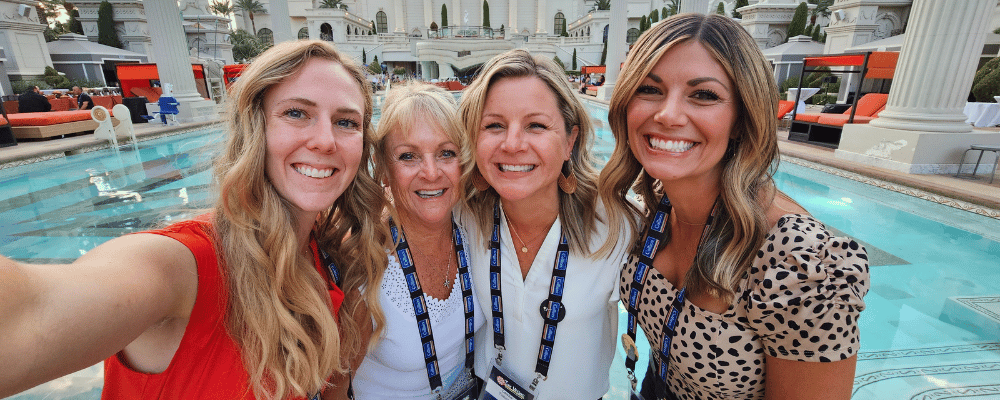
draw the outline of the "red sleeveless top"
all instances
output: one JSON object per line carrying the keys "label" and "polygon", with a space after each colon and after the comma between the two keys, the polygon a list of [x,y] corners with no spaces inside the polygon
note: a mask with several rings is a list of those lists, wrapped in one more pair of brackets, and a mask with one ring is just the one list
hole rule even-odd
{"label": "red sleeveless top", "polygon": [[[227,290],[225,278],[220,273],[210,232],[210,216],[204,215],[194,220],[180,222],[161,229],[144,232],[162,235],[175,239],[190,249],[196,259],[198,275],[197,297],[181,342],[168,367],[164,372],[156,374],[138,372],[129,367],[120,352],[104,361],[105,380],[102,395],[103,400],[120,399],[187,399],[226,400],[254,398],[248,376],[241,358],[240,350],[225,328],[225,312],[227,305]],[[331,281],[329,291],[335,317],[344,299],[344,293]],[[316,268],[323,277],[328,276],[326,268],[320,261],[315,239],[309,244],[313,250]]]}

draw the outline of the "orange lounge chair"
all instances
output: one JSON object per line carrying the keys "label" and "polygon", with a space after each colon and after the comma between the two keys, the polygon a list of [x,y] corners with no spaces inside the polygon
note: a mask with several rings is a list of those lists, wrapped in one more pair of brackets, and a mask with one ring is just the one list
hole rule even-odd
{"label": "orange lounge chair", "polygon": [[[851,115],[835,114],[823,115],[816,121],[819,124],[843,127],[848,121]],[[855,124],[866,124],[877,117],[886,108],[884,106],[871,116],[861,116],[855,115],[853,122]]]}
{"label": "orange lounge chair", "polygon": [[29,113],[8,114],[8,118],[11,124],[13,133],[17,139],[41,139],[95,130],[98,124],[90,119],[90,110],[72,110],[70,111],[60,111]]}
{"label": "orange lounge chair", "polygon": [[162,89],[159,87],[133,87],[131,91],[133,95],[146,98],[147,102],[152,103],[156,103],[159,99],[162,94]]}
{"label": "orange lounge chair", "polygon": [[[878,93],[868,93],[860,98],[857,105],[858,108],[855,114],[855,119],[859,116],[866,117],[870,117],[880,110],[886,105],[888,94]],[[818,113],[801,113],[795,115],[795,121],[817,123],[820,117],[827,116],[830,114]],[[848,109],[840,115],[850,116],[853,108]]]}
{"label": "orange lounge chair", "polygon": [[779,100],[777,115],[777,119],[781,120],[790,112],[795,108],[795,102],[791,101],[783,100]]}

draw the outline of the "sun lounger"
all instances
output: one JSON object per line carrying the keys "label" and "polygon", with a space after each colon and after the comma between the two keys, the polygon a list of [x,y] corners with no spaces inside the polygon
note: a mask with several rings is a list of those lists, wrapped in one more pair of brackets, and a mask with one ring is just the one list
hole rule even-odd
{"label": "sun lounger", "polygon": [[62,111],[8,114],[8,118],[12,126],[12,131],[17,139],[42,139],[57,136],[92,131],[97,127],[97,123],[90,119],[90,110],[74,110],[70,111]]}
{"label": "sun lounger", "polygon": [[876,117],[886,106],[888,94],[880,93],[867,93],[857,101],[857,111],[853,107],[848,109],[843,114],[817,113],[806,113],[796,114],[791,126],[788,138],[791,140],[811,143],[834,148],[838,147],[843,127],[846,123],[867,123]]}

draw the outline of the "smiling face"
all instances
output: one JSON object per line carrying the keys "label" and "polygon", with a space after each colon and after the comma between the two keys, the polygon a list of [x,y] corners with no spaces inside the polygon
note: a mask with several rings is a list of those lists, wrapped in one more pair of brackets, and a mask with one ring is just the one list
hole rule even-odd
{"label": "smiling face", "polygon": [[723,68],[699,42],[687,41],[675,45],[664,53],[648,75],[642,80],[627,106],[627,120],[629,145],[633,154],[651,176],[666,183],[689,181],[716,186],[721,178],[722,162],[737,115],[737,96],[734,85]]}
{"label": "smiling face", "polygon": [[461,174],[461,164],[458,157],[459,148],[442,129],[433,124],[419,123],[410,123],[411,128],[407,133],[400,129],[393,130],[386,138],[385,157],[388,166],[389,182],[396,210],[404,224],[408,221],[429,225],[446,221],[450,221],[451,209],[459,199],[457,187]]}
{"label": "smiling face", "polygon": [[264,96],[263,107],[265,115],[266,157],[266,175],[279,194],[290,203],[298,221],[310,226],[318,213],[329,208],[355,178],[362,157],[363,145],[364,98],[359,86],[343,66],[336,62],[322,59],[311,59],[296,73],[268,90]]}
{"label": "smiling face", "polygon": [[545,202],[558,201],[558,181],[563,163],[569,159],[578,134],[578,126],[568,133],[554,92],[538,77],[502,78],[491,86],[486,97],[476,145],[477,168],[486,180],[504,200],[511,201],[525,200]]}

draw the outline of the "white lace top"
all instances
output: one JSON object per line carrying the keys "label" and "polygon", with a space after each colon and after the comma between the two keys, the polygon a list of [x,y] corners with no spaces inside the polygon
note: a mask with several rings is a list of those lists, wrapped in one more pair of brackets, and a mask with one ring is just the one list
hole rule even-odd
{"label": "white lace top", "polygon": [[[417,329],[415,316],[400,264],[394,252],[388,251],[388,266],[381,285],[380,304],[385,315],[386,323],[381,340],[367,355],[352,380],[356,400],[379,399],[434,399],[431,393]],[[425,294],[443,383],[446,389],[454,375],[464,367],[465,354],[464,343],[465,330],[461,288],[457,271],[452,280],[452,290],[447,299],[437,299]],[[483,325],[485,317],[473,290],[476,330]],[[471,261],[480,256],[467,252],[468,265],[473,266]],[[421,282],[422,286],[441,283]],[[469,235],[463,231],[464,239],[468,242]]]}

